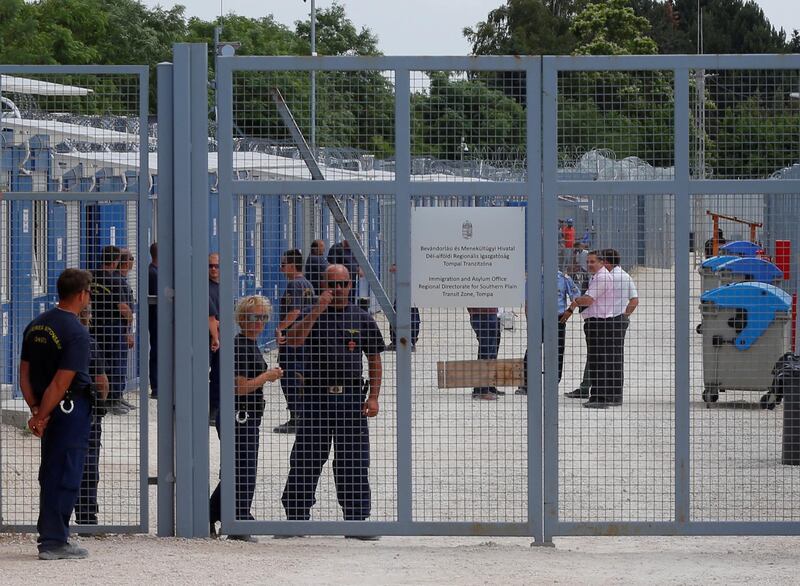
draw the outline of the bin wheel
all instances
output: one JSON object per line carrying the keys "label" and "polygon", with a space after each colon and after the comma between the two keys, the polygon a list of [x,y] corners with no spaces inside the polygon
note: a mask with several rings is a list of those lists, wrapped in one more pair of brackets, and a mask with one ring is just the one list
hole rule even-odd
{"label": "bin wheel", "polygon": [[702,334],[702,323],[701,323],[696,326],[696,333],[698,334]]}
{"label": "bin wheel", "polygon": [[702,394],[702,401],[708,404],[717,402],[719,398],[719,392],[715,389],[705,388]]}
{"label": "bin wheel", "polygon": [[770,391],[762,396],[759,402],[761,409],[774,410],[777,404],[777,395],[774,391]]}

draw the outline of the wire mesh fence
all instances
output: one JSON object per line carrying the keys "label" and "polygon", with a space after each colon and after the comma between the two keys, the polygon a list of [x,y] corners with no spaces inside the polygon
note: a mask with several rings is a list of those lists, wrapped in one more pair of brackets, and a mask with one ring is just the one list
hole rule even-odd
{"label": "wire mesh fence", "polygon": [[[1,411],[3,415],[2,486],[2,519],[5,526],[35,526],[39,507],[37,477],[40,460],[41,441],[27,430],[29,411],[20,391],[19,366],[21,348],[30,341],[31,334],[25,335],[29,322],[55,308],[58,301],[57,280],[65,268],[83,268],[93,273],[92,303],[80,317],[81,325],[88,328],[93,341],[91,363],[93,406],[89,450],[86,457],[83,479],[75,512],[75,521],[85,525],[122,527],[140,525],[141,460],[140,443],[141,409],[147,410],[147,404],[140,402],[135,319],[138,312],[140,295],[135,279],[137,216],[130,217],[124,203],[93,201],[61,202],[30,200],[26,201],[4,201],[0,238],[12,245],[4,249],[3,300],[4,331],[0,370],[3,374]],[[78,238],[66,231],[67,220],[79,217],[107,237],[110,226],[117,226],[116,244],[90,243],[85,232]]]}
{"label": "wire mesh fence", "polygon": [[[0,308],[3,314],[0,341],[0,481],[0,526],[12,529],[35,527],[40,508],[38,475],[43,442],[27,431],[29,408],[23,398],[20,359],[23,347],[33,348],[42,343],[29,324],[55,312],[59,300],[58,279],[65,269],[77,268],[92,272],[92,302],[80,316],[74,316],[75,327],[88,329],[91,339],[91,391],[77,385],[68,392],[94,397],[88,448],[73,518],[87,533],[105,529],[132,530],[143,527],[143,470],[147,404],[140,402],[138,324],[146,297],[140,290],[139,267],[149,259],[139,259],[140,221],[146,221],[139,212],[141,160],[155,144],[149,137],[142,99],[142,68],[95,68],[65,68],[63,73],[42,72],[42,68],[0,76]],[[26,350],[31,369],[43,369],[40,352]],[[68,403],[57,407],[52,419],[70,417]],[[149,189],[149,176],[141,179]]]}
{"label": "wire mesh fence", "polygon": [[785,247],[794,243],[795,223],[791,208],[778,215],[769,212],[779,205],[797,201],[796,196],[761,195],[705,196],[692,207],[710,225],[714,217],[718,231],[703,242],[697,240],[694,255],[699,260],[688,267],[691,292],[690,311],[691,371],[692,519],[707,521],[790,521],[798,519],[798,509],[790,496],[800,480],[799,471],[785,460],[783,452],[784,390],[775,371],[785,354],[796,350],[792,278],[796,268],[796,253],[787,254]]}
{"label": "wire mesh fence", "polygon": [[[474,522],[487,531],[531,526],[542,514],[551,533],[653,527],[682,532],[692,523],[795,521],[795,468],[781,463],[785,402],[773,379],[780,356],[795,349],[797,265],[797,190],[785,188],[798,178],[797,69],[770,62],[748,69],[739,62],[653,61],[643,71],[591,60],[546,63],[541,78],[525,59],[501,71],[464,69],[467,63],[385,58],[362,70],[317,70],[313,96],[310,70],[232,70],[232,150],[209,156],[209,280],[213,283],[220,265],[233,267],[230,304],[234,304],[233,381],[220,381],[209,320],[211,486],[217,486],[219,461],[232,458],[235,521],[367,520],[436,532],[450,522]],[[141,154],[155,149],[156,132],[143,132],[135,74],[3,76],[0,191],[30,195],[0,201],[0,267],[2,412],[8,414],[19,397],[16,367],[23,329],[31,319],[55,304],[55,279],[66,266],[95,270],[99,289],[93,300],[95,338],[109,374],[111,401],[101,424],[97,524],[126,527],[139,523],[142,457],[138,346],[127,347],[142,310],[142,222],[156,224],[138,210]],[[488,210],[511,210],[548,221],[541,234],[526,233],[545,261],[528,258],[513,278],[545,300],[540,307],[467,302],[446,307],[400,298],[420,277],[402,243],[416,210],[442,209],[459,218],[462,239],[473,239],[478,215]],[[35,520],[36,441],[2,420],[2,517],[4,525],[31,526]],[[113,244],[138,256],[126,276],[102,273],[102,249]],[[542,333],[546,367],[521,374],[531,339]],[[235,438],[230,455],[220,449],[216,425],[230,417]],[[530,90],[540,82],[546,109],[542,120],[530,114]],[[232,183],[217,180],[217,162],[232,154]],[[526,395],[528,377],[544,375],[544,397]],[[530,468],[541,430],[544,434],[544,469]],[[443,383],[442,372],[465,363],[460,385]],[[528,487],[545,475],[544,500],[532,504]],[[747,187],[725,182],[717,192],[705,185],[713,179],[751,180]],[[464,277],[483,279],[489,270],[464,264]],[[310,178],[332,180],[329,195],[317,185],[304,192]],[[334,186],[342,180],[364,182],[352,194]],[[548,406],[541,421],[530,419],[531,403]],[[232,236],[232,255],[218,257],[225,235]],[[511,225],[498,225],[488,239],[512,235]],[[393,324],[392,303],[412,307]],[[224,395],[234,396],[232,413],[217,409]],[[543,159],[528,146],[541,134]],[[220,215],[226,197],[232,198],[231,218]],[[743,267],[707,264],[712,256]],[[445,238],[445,223],[427,236]],[[369,392],[379,389],[378,412]]]}

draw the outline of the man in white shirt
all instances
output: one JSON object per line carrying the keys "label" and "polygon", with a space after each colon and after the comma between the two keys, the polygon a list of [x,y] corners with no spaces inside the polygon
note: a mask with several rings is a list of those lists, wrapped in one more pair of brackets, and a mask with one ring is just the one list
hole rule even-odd
{"label": "man in white shirt", "polygon": [[615,400],[622,400],[624,377],[624,348],[626,332],[629,324],[629,318],[638,306],[638,292],[632,279],[628,273],[620,267],[620,255],[616,249],[605,249],[603,253],[604,263],[612,278],[613,290],[613,319],[611,331],[610,347],[606,353],[606,360],[609,364],[610,379],[608,389],[608,396]]}
{"label": "man in white shirt", "polygon": [[[603,408],[622,405],[623,366],[624,362],[624,339],[630,313],[635,310],[639,300],[632,280],[619,266],[619,253],[611,248],[601,252],[595,251],[590,252],[587,259],[589,270],[593,275],[586,293],[574,300],[562,319],[567,321],[577,306],[586,307],[583,313],[587,350],[588,382],[591,386],[589,399],[583,406],[589,408]],[[614,275],[608,270],[608,266],[619,270]],[[607,265],[606,255],[610,257]]]}

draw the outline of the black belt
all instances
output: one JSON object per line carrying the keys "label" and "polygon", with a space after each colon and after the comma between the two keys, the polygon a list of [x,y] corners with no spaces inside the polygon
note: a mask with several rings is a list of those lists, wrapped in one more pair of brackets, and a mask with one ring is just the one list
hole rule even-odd
{"label": "black belt", "polygon": [[322,384],[306,382],[306,388],[319,391],[324,394],[324,393],[336,395],[340,394],[344,394],[345,391],[349,389],[354,389],[360,392],[363,388],[363,384],[361,380],[342,383]]}
{"label": "black belt", "polygon": [[587,322],[596,321],[608,321],[613,320],[628,319],[623,315],[625,314],[620,314],[620,315],[607,318],[599,318],[595,317],[585,318],[585,320],[583,320]]}

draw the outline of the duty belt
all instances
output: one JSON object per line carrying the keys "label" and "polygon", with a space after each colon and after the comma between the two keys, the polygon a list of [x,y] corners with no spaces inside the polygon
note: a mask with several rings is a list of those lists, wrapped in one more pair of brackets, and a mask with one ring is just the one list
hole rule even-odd
{"label": "duty belt", "polygon": [[68,389],[65,393],[64,397],[59,403],[59,407],[64,414],[70,414],[74,409],[74,398],[79,398],[81,397],[91,399],[92,395],[91,387],[87,387],[78,390]]}

